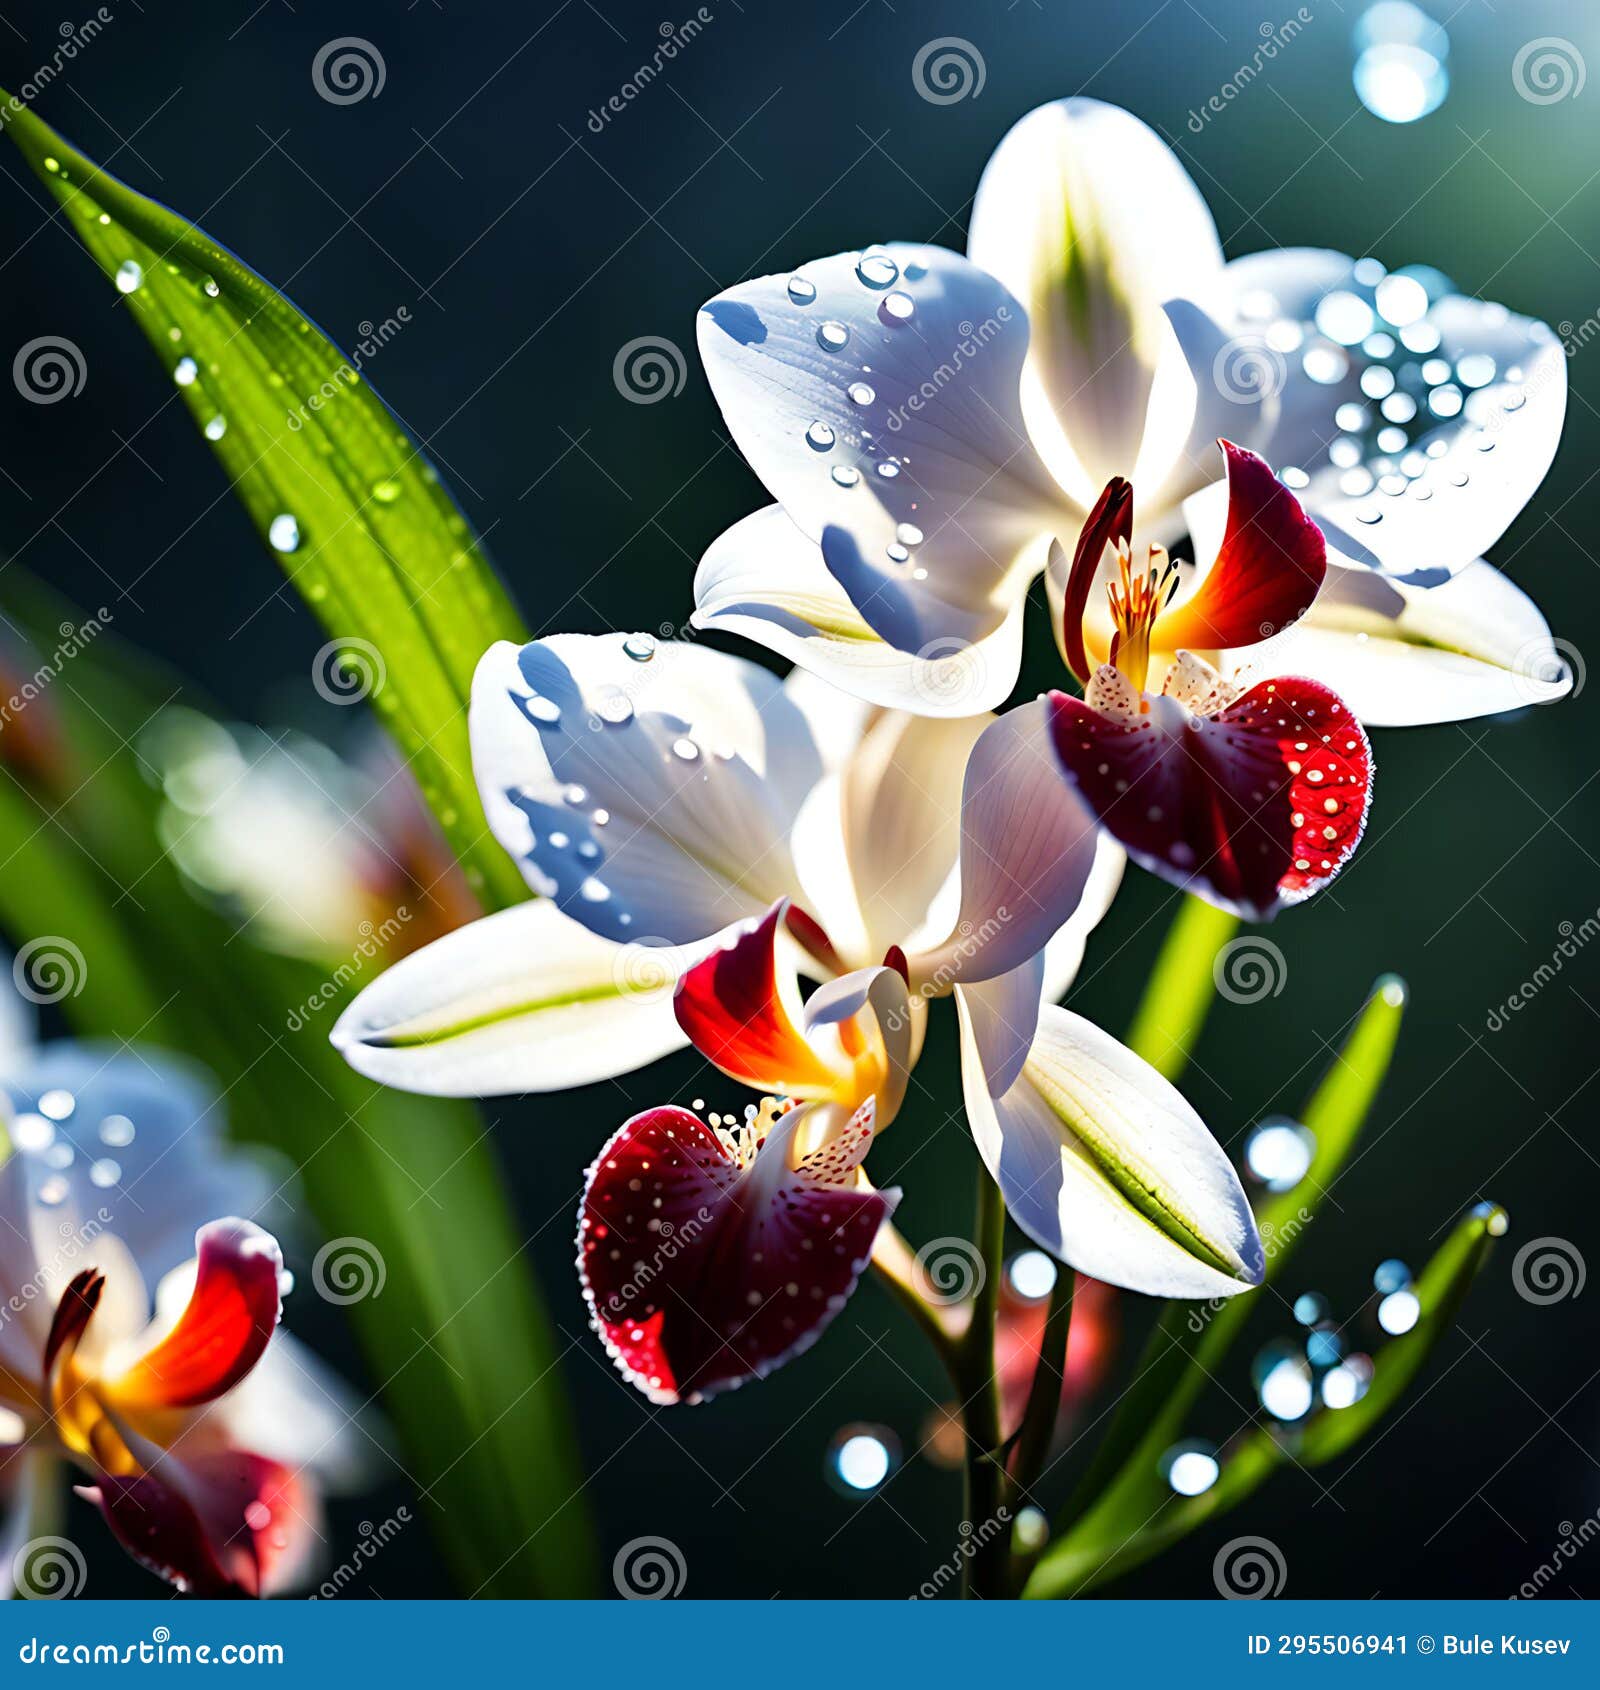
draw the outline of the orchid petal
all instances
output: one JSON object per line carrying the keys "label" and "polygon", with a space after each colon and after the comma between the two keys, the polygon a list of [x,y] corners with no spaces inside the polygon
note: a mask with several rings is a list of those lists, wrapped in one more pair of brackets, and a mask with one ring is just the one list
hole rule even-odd
{"label": "orchid petal", "polygon": [[1209,715],[1193,714],[1173,697],[1148,697],[1117,714],[1105,713],[1093,703],[1097,687],[1131,690],[1114,669],[1102,668],[1087,702],[1052,693],[1054,744],[1068,781],[1140,866],[1250,919],[1267,920],[1286,903],[1302,901],[1329,882],[1353,853],[1364,829],[1371,786],[1370,746],[1358,721],[1337,696],[1313,680],[1281,677],[1258,684],[1234,703]]}
{"label": "orchid petal", "polygon": [[1078,908],[1095,859],[1097,830],[1093,816],[1056,772],[1048,704],[1040,700],[1005,713],[983,732],[969,756],[963,785],[960,864],[961,904],[956,926],[942,943],[912,959],[913,979],[942,987],[994,978],[1026,963]]}
{"label": "orchid petal", "polygon": [[357,996],[332,1028],[332,1041],[354,1069],[384,1084],[433,1095],[478,1097],[562,1090],[629,1072],[683,1046],[685,1040],[672,1013],[672,993],[679,975],[719,942],[720,934],[693,946],[614,942],[595,935],[545,900],[537,900],[479,919],[400,960]]}
{"label": "orchid petal", "polygon": [[1025,600],[1020,594],[996,629],[975,642],[936,638],[917,651],[903,651],[879,636],[829,572],[819,547],[806,538],[778,505],[751,514],[718,538],[704,556],[696,574],[694,626],[747,636],[867,703],[936,717],[973,715],[998,706],[1011,693],[1020,668]]}
{"label": "orchid petal", "polygon": [[808,1032],[816,1027],[855,1023],[867,1011],[872,1015],[871,1026],[857,1029],[855,1037],[875,1035],[882,1049],[883,1075],[874,1088],[876,1131],[888,1126],[899,1113],[917,1052],[918,1036],[906,980],[896,967],[884,966],[858,970],[820,986],[805,1003],[805,1024]]}
{"label": "orchid petal", "polygon": [[[1024,302],[1033,335],[1023,379],[1023,411],[1036,447],[1070,496],[1085,510],[1109,476],[1132,476],[1159,505],[1195,405],[1196,388],[1161,304],[1222,267],[1222,254],[1210,212],[1174,154],[1155,133],[1131,114],[1097,101],[1075,98],[1043,106],[1021,119],[1002,141],[984,172],[973,208],[968,253]],[[1167,391],[1152,405],[1159,374]]]}
{"label": "orchid petal", "polygon": [[813,1047],[791,1016],[780,981],[777,948],[780,924],[788,908],[782,899],[755,926],[739,931],[725,948],[718,949],[684,973],[677,986],[673,1007],[681,1030],[702,1056],[751,1089],[807,1098],[831,1097],[843,1084],[845,1063],[829,1061]]}
{"label": "orchid petal", "polygon": [[996,1100],[982,1082],[968,1006],[961,1000],[964,1090],[968,1115],[982,1159],[999,1184],[1012,1218],[1040,1246],[1082,1273],[1148,1295],[1196,1298],[1233,1295],[1262,1283],[1265,1259],[1248,1203],[1231,1165],[1192,1107],[1155,1070],[1095,1025],[1054,1005],[1045,1008],[1025,1067],[1011,1088]]}
{"label": "orchid petal", "polygon": [[1573,669],[1534,602],[1491,564],[1479,559],[1441,585],[1419,588],[1363,569],[1332,568],[1315,604],[1303,621],[1251,655],[1267,667],[1316,674],[1335,690],[1367,726],[1404,727],[1465,720],[1557,701],[1573,689]]}
{"label": "orchid petal", "polygon": [[[1433,584],[1470,565],[1502,535],[1530,499],[1550,466],[1564,422],[1567,383],[1565,350],[1547,325],[1456,294],[1438,298],[1421,314],[1422,294],[1412,291],[1403,324],[1384,323],[1365,302],[1383,303],[1382,288],[1357,279],[1354,262],[1337,254],[1306,250],[1247,258],[1227,267],[1234,330],[1259,333],[1270,324],[1294,349],[1281,355],[1283,388],[1276,427],[1258,448],[1276,470],[1310,477],[1299,497],[1339,559],[1421,585]],[[1339,295],[1350,314],[1367,310],[1373,326],[1396,350],[1377,357],[1362,345],[1337,346],[1319,331],[1317,317],[1330,295]],[[1371,420],[1352,434],[1335,421],[1337,410],[1357,404]],[[1408,437],[1397,449],[1378,439],[1385,424]],[[1360,451],[1354,463],[1346,456],[1353,441]]]}
{"label": "orchid petal", "polygon": [[1127,858],[1124,848],[1108,833],[1102,830],[1097,837],[1093,864],[1079,905],[1045,946],[1042,1001],[1055,1004],[1063,998],[1077,978],[1089,936],[1107,914],[1121,884]]}
{"label": "orchid petal", "polygon": [[172,1330],[120,1375],[105,1381],[108,1399],[126,1413],[161,1408],[190,1407],[209,1402],[238,1384],[256,1365],[272,1336],[281,1310],[279,1282],[284,1262],[276,1240],[248,1221],[233,1218],[211,1222],[196,1235],[197,1272],[190,1302]]}
{"label": "orchid petal", "polygon": [[794,883],[786,837],[795,813],[822,768],[804,716],[775,676],[751,663],[706,648],[619,635],[559,635],[518,648],[501,641],[484,654],[474,679],[471,725],[474,768],[491,827],[534,887],[597,934],[618,941],[695,942],[739,919],[755,917]]}
{"label": "orchid petal", "polygon": [[857,1169],[873,1135],[871,1101],[795,1167],[789,1166],[793,1140],[833,1105],[798,1108],[778,1117],[748,1166],[700,1116],[668,1105],[633,1117],[607,1143],[589,1171],[579,1226],[579,1269],[593,1323],[620,1372],[656,1402],[698,1401],[771,1371],[813,1343],[848,1299],[867,1264],[878,1229],[897,1204],[899,1192],[878,1192],[862,1184]]}
{"label": "orchid petal", "polygon": [[1032,450],[1022,423],[1018,383],[1028,335],[1026,315],[1004,288],[966,259],[942,249],[898,244],[809,262],[795,277],[769,276],[739,285],[709,302],[699,316],[699,344],[706,371],[731,433],[753,468],[806,536],[822,547],[827,567],[871,629],[904,652],[922,653],[934,642],[978,643],[1003,625],[1037,565],[1027,554],[1059,510],[1057,491]]}
{"label": "orchid petal", "polygon": [[1326,572],[1326,547],[1321,533],[1263,459],[1224,440],[1228,493],[1226,526],[1215,557],[1188,594],[1157,618],[1150,635],[1151,646],[1167,651],[1239,648],[1254,645],[1296,622],[1313,602]]}

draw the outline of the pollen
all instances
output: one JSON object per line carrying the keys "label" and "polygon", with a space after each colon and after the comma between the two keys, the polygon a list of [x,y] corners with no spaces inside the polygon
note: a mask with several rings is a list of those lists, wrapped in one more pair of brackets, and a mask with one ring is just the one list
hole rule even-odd
{"label": "pollen", "polygon": [[1143,691],[1148,677],[1150,631],[1176,591],[1180,581],[1179,567],[1161,545],[1150,545],[1146,569],[1136,572],[1127,541],[1119,539],[1117,547],[1119,579],[1107,585],[1107,597],[1114,628],[1110,659],[1137,689]]}

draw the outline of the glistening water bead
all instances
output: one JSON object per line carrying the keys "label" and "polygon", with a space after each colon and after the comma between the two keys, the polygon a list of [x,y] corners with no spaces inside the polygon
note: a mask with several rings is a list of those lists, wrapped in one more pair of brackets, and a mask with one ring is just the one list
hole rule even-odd
{"label": "glistening water bead", "polygon": [[292,553],[300,546],[301,536],[296,518],[291,513],[279,513],[269,524],[267,538],[271,547],[281,553]]}

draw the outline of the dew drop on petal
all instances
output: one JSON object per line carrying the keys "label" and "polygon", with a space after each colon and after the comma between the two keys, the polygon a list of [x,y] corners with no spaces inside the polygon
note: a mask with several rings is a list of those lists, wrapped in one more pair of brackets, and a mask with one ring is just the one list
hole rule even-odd
{"label": "dew drop on petal", "polygon": [[144,274],[141,264],[132,259],[127,259],[120,264],[115,274],[115,284],[118,291],[124,294],[131,294],[143,284]]}
{"label": "dew drop on petal", "polygon": [[268,529],[268,541],[272,548],[281,553],[292,553],[299,547],[301,536],[297,521],[291,513],[280,513],[272,519]]}

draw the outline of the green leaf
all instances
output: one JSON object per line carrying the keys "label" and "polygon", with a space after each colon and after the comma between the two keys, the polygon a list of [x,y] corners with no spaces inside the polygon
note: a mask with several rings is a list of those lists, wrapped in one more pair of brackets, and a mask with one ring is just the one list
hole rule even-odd
{"label": "green leaf", "polygon": [[1167,1080],[1175,1079],[1186,1065],[1216,994],[1214,968],[1217,955],[1238,929],[1238,918],[1193,895],[1185,895],[1157,956],[1126,1042]]}
{"label": "green leaf", "polygon": [[1413,1286],[1422,1308],[1416,1327],[1380,1348],[1368,1392],[1346,1409],[1319,1408],[1302,1426],[1283,1429],[1268,1425],[1251,1431],[1226,1454],[1214,1486],[1195,1498],[1166,1497],[1132,1533],[1109,1538],[1074,1532],[1051,1557],[1050,1574],[1059,1588],[1030,1594],[1080,1594],[1123,1574],[1242,1503],[1281,1467],[1292,1460],[1305,1467],[1322,1466],[1355,1447],[1400,1402],[1453,1322],[1471,1285],[1507,1224],[1504,1209],[1482,1202],[1461,1219]]}
{"label": "green leaf", "polygon": [[[1249,1295],[1218,1302],[1169,1304],[1142,1357],[1138,1372],[1063,1518],[1061,1534],[1042,1555],[1025,1589],[1028,1596],[1070,1595],[1091,1575],[1096,1583],[1170,1496],[1158,1471],[1159,1456],[1181,1437],[1196,1400],[1217,1372],[1254,1305]],[[1388,1068],[1406,1000],[1404,985],[1394,976],[1380,978],[1334,1062],[1313,1095],[1301,1119],[1316,1135],[1318,1145],[1306,1177],[1291,1191],[1269,1198],[1257,1208],[1257,1222],[1266,1252],[1266,1281],[1276,1279],[1351,1153]]]}
{"label": "green leaf", "polygon": [[[84,956],[83,989],[59,1004],[80,1034],[144,1039],[184,1050],[209,1067],[224,1089],[233,1136],[270,1145],[292,1158],[321,1235],[365,1239],[384,1261],[383,1292],[350,1304],[347,1314],[400,1437],[399,1464],[419,1487],[463,1595],[583,1595],[592,1588],[592,1540],[580,1497],[582,1478],[552,1331],[529,1270],[493,1146],[475,1106],[377,1089],[347,1067],[323,1036],[341,1004],[325,1000],[326,975],[315,965],[258,951],[193,896],[157,842],[158,792],[142,777],[136,750],[123,742],[179,691],[171,676],[104,634],[26,707],[50,721],[59,759],[19,771],[1,728],[0,845],[0,921],[18,941],[42,932],[69,936]],[[48,650],[70,613],[12,566],[5,574],[6,616]],[[319,1004],[303,1031],[287,1030],[291,1009]]]}
{"label": "green leaf", "polygon": [[[474,665],[493,639],[525,640],[524,627],[437,473],[360,372],[361,352],[348,358],[277,290],[201,229],[102,170],[26,109],[15,111],[5,129],[61,206],[66,219],[120,293],[210,444],[257,530],[332,637],[316,666],[342,697],[359,684],[394,736],[479,895],[492,907],[504,907],[528,895],[517,870],[487,832],[471,773],[466,711]],[[398,311],[362,343],[372,352],[405,327]],[[351,656],[338,673],[333,641]]]}

